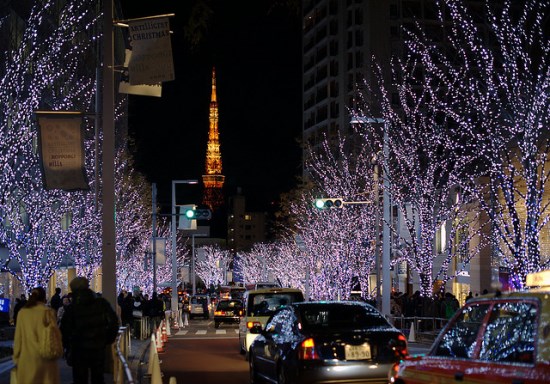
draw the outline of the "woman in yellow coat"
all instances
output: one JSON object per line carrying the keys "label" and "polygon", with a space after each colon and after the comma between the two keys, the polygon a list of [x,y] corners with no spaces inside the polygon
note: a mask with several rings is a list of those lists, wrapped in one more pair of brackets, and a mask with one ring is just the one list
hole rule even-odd
{"label": "woman in yellow coat", "polygon": [[19,312],[16,325],[13,349],[13,361],[16,367],[17,384],[56,384],[60,383],[60,377],[58,359],[48,360],[43,358],[38,354],[39,348],[39,338],[44,328],[44,321],[45,316],[56,325],[56,316],[54,311],[50,308],[46,306],[46,294],[44,288],[38,287],[32,290],[30,297],[26,304]]}

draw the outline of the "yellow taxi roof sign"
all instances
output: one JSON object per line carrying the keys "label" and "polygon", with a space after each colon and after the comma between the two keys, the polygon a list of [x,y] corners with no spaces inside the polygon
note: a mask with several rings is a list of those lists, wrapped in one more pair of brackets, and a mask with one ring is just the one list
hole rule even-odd
{"label": "yellow taxi roof sign", "polygon": [[546,270],[540,272],[528,274],[526,278],[526,285],[530,287],[550,287],[550,270]]}

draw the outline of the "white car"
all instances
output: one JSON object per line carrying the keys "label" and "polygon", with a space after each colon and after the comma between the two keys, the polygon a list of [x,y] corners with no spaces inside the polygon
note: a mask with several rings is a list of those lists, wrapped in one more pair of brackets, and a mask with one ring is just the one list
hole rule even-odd
{"label": "white car", "polygon": [[207,295],[195,295],[190,297],[189,304],[189,318],[191,319],[195,317],[202,317],[209,320],[210,315],[209,310],[210,312],[210,297]]}

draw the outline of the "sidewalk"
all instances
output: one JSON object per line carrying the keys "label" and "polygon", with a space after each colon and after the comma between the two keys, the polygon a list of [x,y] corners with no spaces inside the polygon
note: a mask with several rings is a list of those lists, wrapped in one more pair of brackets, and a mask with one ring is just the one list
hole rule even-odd
{"label": "sidewalk", "polygon": [[[143,375],[147,370],[147,354],[150,343],[150,338],[143,340],[131,339],[129,354],[127,361],[130,370],[135,384],[141,384]],[[9,384],[10,371],[13,366],[12,357],[8,357],[0,360],[0,384]],[[72,368],[67,365],[64,359],[59,359],[61,384],[72,384]],[[9,339],[7,340],[0,340],[0,346],[13,346],[13,339]],[[106,384],[113,384],[114,382],[112,374],[105,374],[105,380]]]}

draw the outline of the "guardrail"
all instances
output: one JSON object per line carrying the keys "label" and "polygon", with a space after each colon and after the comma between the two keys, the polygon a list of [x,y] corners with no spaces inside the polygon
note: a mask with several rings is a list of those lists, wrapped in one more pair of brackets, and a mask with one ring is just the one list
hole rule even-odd
{"label": "guardrail", "polygon": [[437,317],[400,317],[390,316],[389,320],[394,326],[402,331],[407,337],[409,341],[429,342],[433,342],[449,319]]}
{"label": "guardrail", "polygon": [[131,346],[131,337],[130,330],[126,327],[120,327],[118,335],[116,340],[113,344],[113,354],[115,358],[113,358],[113,379],[115,384],[135,384],[136,382],[133,377],[127,361]]}

